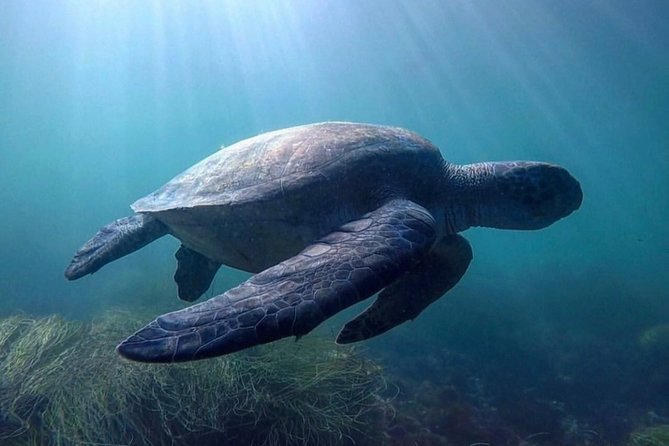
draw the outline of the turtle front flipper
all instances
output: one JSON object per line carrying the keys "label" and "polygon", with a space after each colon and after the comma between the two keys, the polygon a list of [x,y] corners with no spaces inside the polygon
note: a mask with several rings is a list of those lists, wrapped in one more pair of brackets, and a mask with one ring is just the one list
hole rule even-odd
{"label": "turtle front flipper", "polygon": [[180,299],[191,302],[197,299],[209,288],[216,273],[220,267],[220,263],[215,262],[200,254],[182,245],[175,255],[178,262],[177,270],[174,276],[174,279],[178,286],[178,295]]}
{"label": "turtle front flipper", "polygon": [[340,344],[345,344],[368,339],[383,333],[404,322],[415,318],[430,304],[450,290],[463,276],[472,258],[472,250],[467,240],[458,235],[450,235],[439,241],[428,255],[417,265],[398,280],[384,289],[372,305],[344,326],[335,341]]}
{"label": "turtle front flipper", "polygon": [[413,202],[404,200],[393,200],[357,220],[347,223],[334,232],[309,246],[297,255],[259,273],[240,285],[205,302],[161,316],[120,344],[117,349],[122,356],[130,359],[149,362],[167,362],[186,361],[222,355],[289,336],[301,337],[339,311],[376,293],[419,262],[430,250],[435,240],[435,220],[427,210]]}
{"label": "turtle front flipper", "polygon": [[97,271],[104,265],[133,252],[168,233],[168,227],[150,215],[140,213],[116,220],[104,226],[87,242],[77,251],[65,272],[65,276],[70,280],[74,280]]}

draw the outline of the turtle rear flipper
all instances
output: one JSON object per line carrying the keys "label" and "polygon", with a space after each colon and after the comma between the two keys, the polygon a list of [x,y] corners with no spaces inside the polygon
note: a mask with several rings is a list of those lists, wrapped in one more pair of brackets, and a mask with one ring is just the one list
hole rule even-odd
{"label": "turtle rear flipper", "polygon": [[122,356],[130,359],[149,362],[167,362],[186,361],[222,355],[289,336],[299,337],[309,332],[323,321],[345,308],[370,296],[392,282],[419,262],[430,250],[436,238],[435,220],[425,208],[406,200],[394,200],[352,222],[343,225],[339,229],[309,246],[299,254],[257,274],[237,287],[202,303],[161,316],[120,344],[117,349]]}
{"label": "turtle rear flipper", "polygon": [[135,251],[168,233],[168,227],[155,218],[146,214],[136,214],[117,220],[104,226],[85,244],[76,252],[73,259],[65,272],[65,276],[70,280],[74,280],[97,271],[104,265]]}
{"label": "turtle rear flipper", "polygon": [[463,276],[472,258],[472,250],[467,240],[458,235],[451,235],[439,241],[430,253],[421,262],[399,279],[384,289],[372,305],[344,326],[338,336],[336,342],[342,344],[356,342],[377,336],[406,321],[414,319],[429,305],[450,290]]}
{"label": "turtle rear flipper", "polygon": [[178,262],[177,270],[174,276],[174,279],[178,287],[178,295],[180,299],[191,302],[197,299],[209,288],[216,273],[220,267],[220,263],[215,262],[200,254],[182,245],[175,255]]}

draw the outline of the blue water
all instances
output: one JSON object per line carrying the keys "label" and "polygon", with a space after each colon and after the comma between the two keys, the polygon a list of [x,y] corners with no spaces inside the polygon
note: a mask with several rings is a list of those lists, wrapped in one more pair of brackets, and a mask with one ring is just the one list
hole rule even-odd
{"label": "blue water", "polygon": [[[73,319],[88,319],[112,307],[159,306],[164,312],[179,307],[172,278],[177,240],[165,238],[79,282],[67,282],[62,275],[74,251],[103,224],[130,213],[128,205],[219,148],[262,132],[310,122],[341,120],[395,125],[415,130],[439,146],[445,158],[458,164],[486,160],[535,159],[564,165],[581,183],[585,197],[580,211],[546,229],[532,232],[474,229],[464,233],[474,248],[474,260],[461,284],[417,319],[369,343],[371,354],[383,359],[390,369],[443,386],[443,375],[453,372],[437,355],[455,352],[465,358],[460,373],[486,369],[484,380],[497,374],[511,401],[529,389],[541,393],[536,400],[559,399],[573,417],[583,419],[600,435],[590,444],[623,444],[626,433],[647,420],[599,426],[581,398],[570,399],[564,393],[587,394],[593,407],[617,405],[616,417],[651,412],[669,418],[669,369],[660,361],[658,384],[639,383],[645,375],[631,365],[633,345],[646,328],[669,322],[669,231],[669,26],[669,3],[662,1],[399,1],[129,1],[6,1],[0,2],[0,188],[3,197],[0,239],[0,315],[57,313]],[[569,353],[599,364],[567,365],[569,381],[581,383],[565,389],[530,381],[561,368],[553,365],[570,361]],[[213,290],[220,293],[249,275],[223,268],[218,275]],[[357,307],[331,325],[333,330],[357,311]],[[511,414],[502,415],[505,424],[515,426]],[[628,393],[611,395],[624,386]]]}

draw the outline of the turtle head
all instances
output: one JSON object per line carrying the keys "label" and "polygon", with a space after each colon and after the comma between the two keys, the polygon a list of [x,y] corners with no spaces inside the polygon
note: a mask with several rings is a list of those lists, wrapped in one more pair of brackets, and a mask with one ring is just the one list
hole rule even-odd
{"label": "turtle head", "polygon": [[517,229],[530,230],[543,228],[567,216],[580,207],[582,200],[582,192],[579,182],[565,169],[559,166],[540,162],[515,161],[511,162],[478,163],[458,167],[460,181],[468,185],[469,193],[464,192],[461,196],[465,197],[463,208],[467,226],[483,226],[504,229]]}

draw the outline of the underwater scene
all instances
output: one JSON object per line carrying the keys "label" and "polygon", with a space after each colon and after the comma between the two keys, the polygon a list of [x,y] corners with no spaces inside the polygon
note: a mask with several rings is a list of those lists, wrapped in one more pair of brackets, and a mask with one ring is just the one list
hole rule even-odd
{"label": "underwater scene", "polygon": [[648,0],[228,0],[212,1],[106,0],[0,1],[0,189],[2,193],[0,247],[0,445],[114,445],[669,446],[669,25],[669,2]]}

